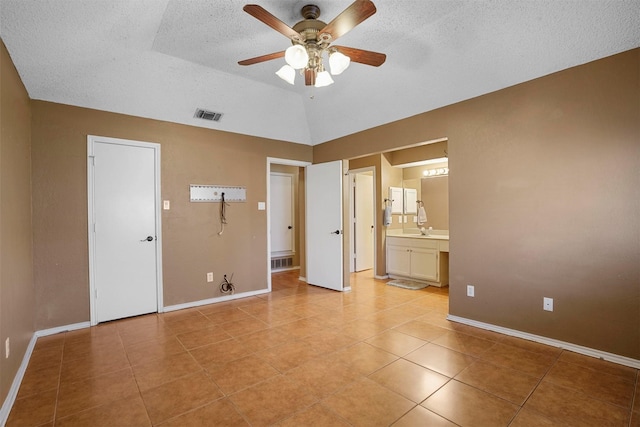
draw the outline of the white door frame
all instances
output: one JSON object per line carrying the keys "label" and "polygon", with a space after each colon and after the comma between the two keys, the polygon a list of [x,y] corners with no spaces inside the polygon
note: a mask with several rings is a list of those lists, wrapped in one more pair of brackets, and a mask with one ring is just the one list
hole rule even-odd
{"label": "white door frame", "polygon": [[156,242],[156,281],[157,303],[157,313],[163,312],[163,290],[162,267],[162,234],[160,200],[161,201],[160,144],[156,143],[90,135],[87,135],[87,174],[88,196],[88,232],[89,254],[89,280],[90,324],[93,326],[98,323],[95,296],[96,296],[95,277],[95,243],[94,226],[95,222],[94,185],[94,173],[93,169],[94,155],[93,147],[95,143],[100,142],[113,143],[128,146],[150,148],[154,150],[155,158],[155,215],[156,228],[155,233],[157,237]]}
{"label": "white door frame", "polygon": [[[272,283],[271,276],[272,272],[271,267],[271,228],[270,223],[271,217],[270,213],[271,209],[270,192],[270,186],[271,164],[276,164],[301,167],[305,167],[313,163],[310,162],[300,161],[280,158],[267,157],[266,178],[266,211],[267,219],[266,217],[267,229],[267,250],[266,254],[267,272],[267,279],[268,291],[272,292]],[[302,281],[305,278],[301,278]]]}
{"label": "white door frame", "polygon": [[353,253],[355,243],[354,236],[354,227],[353,220],[354,214],[353,210],[354,196],[354,184],[353,182],[355,175],[366,172],[373,172],[373,195],[372,206],[374,222],[373,255],[373,265],[374,277],[377,271],[376,265],[377,263],[377,242],[378,212],[376,199],[378,198],[378,194],[376,192],[376,174],[375,167],[372,166],[368,167],[350,170],[349,171],[349,198],[348,202],[349,206],[349,244],[350,272],[353,272],[355,268]]}

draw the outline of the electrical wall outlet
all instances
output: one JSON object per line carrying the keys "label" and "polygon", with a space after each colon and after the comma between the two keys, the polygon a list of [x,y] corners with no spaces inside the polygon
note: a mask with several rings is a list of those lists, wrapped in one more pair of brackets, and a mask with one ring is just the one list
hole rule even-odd
{"label": "electrical wall outlet", "polygon": [[10,352],[10,339],[8,336],[5,341],[5,358],[9,358]]}
{"label": "electrical wall outlet", "polygon": [[475,295],[475,289],[474,285],[467,285],[467,296],[470,297],[474,297]]}
{"label": "electrical wall outlet", "polygon": [[543,309],[546,311],[553,311],[553,298],[545,297],[543,297]]}
{"label": "electrical wall outlet", "polygon": [[213,272],[208,272],[207,275],[207,282],[213,282],[214,278],[213,277]]}

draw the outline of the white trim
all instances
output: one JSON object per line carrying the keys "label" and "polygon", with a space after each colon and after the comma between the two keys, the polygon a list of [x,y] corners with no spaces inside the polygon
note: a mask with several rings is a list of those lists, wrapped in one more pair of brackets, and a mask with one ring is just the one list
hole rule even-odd
{"label": "white trim", "polygon": [[385,280],[389,278],[389,275],[381,275],[383,276],[378,275],[374,275],[374,279],[383,280]]}
{"label": "white trim", "polygon": [[550,338],[524,332],[486,323],[464,318],[452,315],[448,315],[446,319],[456,322],[479,328],[484,329],[519,338],[540,343],[608,361],[618,364],[631,367],[636,369],[640,369],[640,360],[614,354],[603,351],[582,346]]}
{"label": "white trim", "polygon": [[87,135],[87,159],[88,231],[89,255],[89,274],[90,320],[92,326],[98,324],[95,296],[95,239],[93,227],[94,222],[94,172],[93,168],[94,150],[94,144],[100,142],[130,146],[149,148],[153,149],[154,153],[155,208],[156,238],[156,280],[157,312],[161,314],[164,303],[163,297],[162,254],[162,225],[161,220],[162,216],[161,201],[161,145],[157,143],[91,135]]}
{"label": "white trim", "polygon": [[37,339],[35,332],[28,345],[21,364],[16,374],[6,397],[0,410],[0,426],[5,426],[12,408],[15,401],[21,384]]}
{"label": "white trim", "polygon": [[90,322],[83,322],[75,324],[38,331],[33,334],[30,340],[24,355],[20,366],[17,371],[8,393],[0,410],[0,426],[4,426],[6,423],[16,398],[22,381],[34,349],[38,338],[63,332],[90,327]]}
{"label": "white trim", "polygon": [[306,277],[300,276],[299,276],[298,280],[306,283],[307,281]]}
{"label": "white trim", "polygon": [[64,326],[58,327],[37,331],[35,334],[38,338],[41,337],[57,334],[59,333],[82,329],[91,327],[90,322],[86,321],[88,322],[83,322]]}
{"label": "white trim", "polygon": [[310,162],[279,158],[267,157],[266,160],[266,213],[267,235],[266,259],[267,269],[267,292],[271,292],[272,288],[271,271],[271,237],[270,220],[270,186],[271,164],[287,165],[290,166],[305,167],[311,164]]}
{"label": "white trim", "polygon": [[202,300],[195,301],[186,303],[169,306],[164,307],[164,313],[174,311],[206,305],[216,303],[245,298],[252,296],[260,295],[268,293],[272,290],[269,289],[262,289],[264,290],[251,291],[238,294],[228,295]]}

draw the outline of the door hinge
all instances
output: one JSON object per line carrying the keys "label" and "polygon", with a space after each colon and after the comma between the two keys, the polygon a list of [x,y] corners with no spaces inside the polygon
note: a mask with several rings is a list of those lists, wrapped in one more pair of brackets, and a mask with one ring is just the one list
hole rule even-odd
{"label": "door hinge", "polygon": [[96,300],[98,297],[98,289],[96,288],[94,290]]}
{"label": "door hinge", "polygon": [[91,156],[88,156],[91,160],[92,165],[95,166],[95,156],[93,155],[89,155]]}

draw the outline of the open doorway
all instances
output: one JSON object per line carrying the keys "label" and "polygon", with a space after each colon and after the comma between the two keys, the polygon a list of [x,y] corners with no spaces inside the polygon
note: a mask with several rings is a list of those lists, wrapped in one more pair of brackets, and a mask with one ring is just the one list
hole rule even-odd
{"label": "open doorway", "polygon": [[375,271],[376,223],[375,178],[375,167],[368,167],[349,171],[349,219],[351,231],[349,244],[350,248],[349,264],[351,273],[369,270]]}
{"label": "open doorway", "polygon": [[267,225],[267,276],[268,290],[272,290],[271,272],[299,269],[300,280],[305,280],[304,275],[305,244],[304,231],[305,220],[304,203],[304,167],[311,163],[286,159],[267,158],[267,199],[266,203]]}

